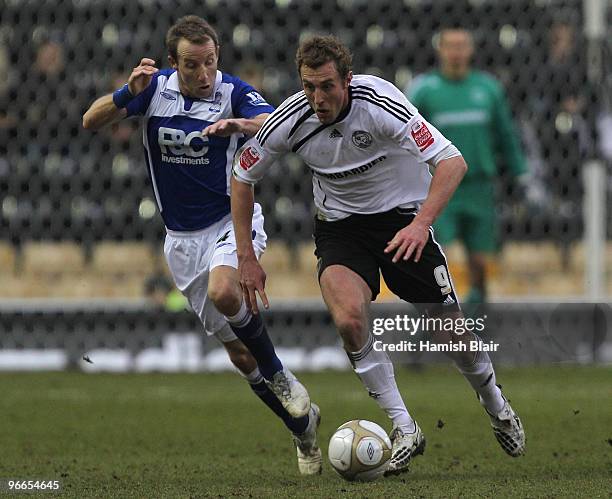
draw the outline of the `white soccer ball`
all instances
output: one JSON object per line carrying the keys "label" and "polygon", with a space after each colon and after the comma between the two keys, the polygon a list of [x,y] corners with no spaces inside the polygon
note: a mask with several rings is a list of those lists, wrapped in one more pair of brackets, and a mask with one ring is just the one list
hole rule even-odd
{"label": "white soccer ball", "polygon": [[391,455],[392,444],[385,430],[377,424],[366,420],[352,420],[341,425],[332,436],[329,443],[328,456],[330,462],[335,471],[343,478],[350,481],[373,481],[382,475],[386,469]]}

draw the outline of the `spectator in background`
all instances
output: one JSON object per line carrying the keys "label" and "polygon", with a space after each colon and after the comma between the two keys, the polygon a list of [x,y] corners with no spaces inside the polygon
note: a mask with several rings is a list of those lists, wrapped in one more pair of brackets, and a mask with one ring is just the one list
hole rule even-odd
{"label": "spectator in background", "polygon": [[543,66],[537,70],[543,84],[539,86],[542,90],[537,93],[533,89],[530,98],[530,107],[533,111],[533,123],[541,138],[542,152],[546,166],[545,180],[552,188],[556,211],[561,215],[574,216],[581,204],[581,184],[580,171],[583,160],[593,153],[592,126],[587,119],[587,106],[590,93],[584,56],[580,56],[580,48],[577,40],[575,26],[569,18],[559,18],[551,23],[547,36],[547,56]]}
{"label": "spectator in background", "polygon": [[0,41],[0,160],[2,162],[8,151],[8,145],[10,140],[14,140],[18,119],[17,113],[14,109],[10,109],[11,103],[15,97],[16,93],[16,85],[13,76],[14,72],[11,66],[10,56],[8,48]]}
{"label": "spectator in background", "polygon": [[440,65],[439,69],[418,77],[406,93],[425,118],[429,121],[460,150],[469,167],[468,171],[456,192],[435,224],[437,239],[445,246],[459,239],[467,250],[471,289],[465,301],[469,303],[479,303],[486,300],[486,259],[498,249],[495,191],[495,181],[499,174],[496,156],[500,153],[510,173],[516,177],[526,172],[526,164],[513,123],[502,85],[491,76],[471,68],[471,60],[474,50],[473,38],[468,30],[460,28],[442,29],[439,35],[438,54]]}
{"label": "spectator in background", "polygon": [[258,89],[262,89],[262,94],[264,89],[264,71],[262,66],[255,61],[251,60],[247,60],[239,65],[236,75],[254,88]]}
{"label": "spectator in background", "polygon": [[38,74],[46,80],[61,77],[65,64],[64,51],[63,47],[58,41],[48,40],[40,45],[37,51],[34,67]]}
{"label": "spectator in background", "polygon": [[147,278],[144,285],[145,296],[153,308],[170,312],[178,312],[189,309],[188,301],[172,283],[168,277],[162,272],[158,272]]}
{"label": "spectator in background", "polygon": [[[59,41],[47,40],[38,46],[34,62],[24,86],[30,91],[30,105],[28,109],[28,120],[35,128],[39,128],[39,123],[55,119],[57,125],[60,119],[59,105],[66,106],[71,100],[67,92],[64,49]],[[40,92],[42,87],[44,91]],[[58,95],[61,91],[62,95]]]}
{"label": "spectator in background", "polygon": [[[57,34],[42,41],[37,47],[33,63],[24,80],[19,82],[21,92],[28,101],[28,105],[25,120],[20,120],[18,125],[20,137],[30,136],[32,140],[28,143],[29,152],[39,154],[44,158],[51,153],[56,153],[69,158],[70,137],[75,137],[79,130],[82,104],[76,97],[74,77],[68,75],[65,48]],[[69,174],[74,173],[71,168]]]}
{"label": "spectator in background", "polygon": [[[17,121],[17,117],[8,113],[8,106],[11,99],[10,93],[11,89],[11,79],[12,73],[11,69],[10,56],[7,47],[0,42],[0,132],[14,127]],[[4,143],[0,147],[0,152],[4,147]]]}

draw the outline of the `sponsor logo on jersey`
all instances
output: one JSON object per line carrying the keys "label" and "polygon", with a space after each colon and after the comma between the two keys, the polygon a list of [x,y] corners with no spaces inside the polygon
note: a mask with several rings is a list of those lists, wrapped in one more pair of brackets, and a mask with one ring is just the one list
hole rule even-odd
{"label": "sponsor logo on jersey", "polygon": [[355,168],[345,171],[333,173],[314,172],[318,175],[330,179],[341,179],[346,177],[363,173],[367,171],[377,164],[385,160],[387,157],[383,155],[365,164]]}
{"label": "sponsor logo on jersey", "polygon": [[209,108],[209,111],[212,112],[217,113],[221,112],[221,107],[222,93],[218,90],[215,94],[214,100],[212,104]]}
{"label": "sponsor logo on jersey", "polygon": [[162,161],[168,163],[194,165],[205,165],[209,164],[209,159],[204,157],[208,151],[208,137],[201,136],[201,131],[197,130],[191,132],[187,134],[184,130],[165,127],[158,128],[158,142],[162,156]]}
{"label": "sponsor logo on jersey", "polygon": [[167,100],[176,101],[176,97],[168,92],[163,91],[159,94]]}
{"label": "sponsor logo on jersey", "polygon": [[258,151],[254,147],[250,146],[244,150],[240,156],[239,162],[241,169],[248,170],[259,161],[261,157]]}
{"label": "sponsor logo on jersey", "polygon": [[343,136],[341,132],[335,128],[334,128],[330,134],[329,137],[330,139],[337,138],[342,138]]}
{"label": "sponsor logo on jersey", "polygon": [[426,125],[423,121],[419,121],[411,126],[411,134],[417,146],[421,153],[434,143],[434,139],[430,131]]}
{"label": "sponsor logo on jersey", "polygon": [[359,130],[352,133],[352,140],[353,144],[359,148],[365,149],[369,147],[372,143],[372,135],[366,131]]}

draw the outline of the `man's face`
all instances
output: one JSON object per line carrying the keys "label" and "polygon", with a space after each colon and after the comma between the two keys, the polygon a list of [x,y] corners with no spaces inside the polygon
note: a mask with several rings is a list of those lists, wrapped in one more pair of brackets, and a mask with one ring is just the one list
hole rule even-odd
{"label": "man's face", "polygon": [[194,44],[183,38],[178,41],[177,50],[177,61],[171,56],[167,57],[173,69],[177,69],[180,89],[183,94],[193,98],[207,98],[211,97],[216,79],[218,59],[218,48],[211,39],[203,44]]}
{"label": "man's face", "polygon": [[64,51],[62,46],[56,42],[47,42],[41,46],[37,52],[35,66],[42,74],[49,76],[55,75],[61,72],[64,67]]}
{"label": "man's face", "polygon": [[473,52],[473,44],[471,35],[468,31],[459,29],[444,30],[440,35],[438,52],[442,69],[446,73],[453,77],[462,77],[468,70]]}
{"label": "man's face", "polygon": [[348,87],[352,77],[352,72],[344,79],[341,78],[333,61],[330,61],[316,68],[312,68],[303,64],[300,69],[300,74],[305,93],[310,105],[315,111],[318,118],[323,124],[328,124],[334,122],[342,110],[348,105],[349,99]]}

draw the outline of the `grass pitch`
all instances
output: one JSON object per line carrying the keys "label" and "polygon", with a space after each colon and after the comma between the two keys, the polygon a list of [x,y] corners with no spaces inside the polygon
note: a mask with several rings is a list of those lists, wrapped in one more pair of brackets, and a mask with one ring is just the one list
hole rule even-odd
{"label": "grass pitch", "polygon": [[612,488],[612,418],[610,408],[612,368],[562,366],[498,370],[498,378],[521,417],[527,432],[527,455],[513,460],[501,451],[490,429],[488,420],[465,380],[451,368],[439,367],[415,371],[396,368],[399,387],[427,437],[426,455],[416,458],[409,473],[367,484],[346,482],[334,473],[326,459],[326,443],[336,427],[347,420],[359,418],[374,420],[389,430],[390,424],[351,372],[308,373],[300,376],[323,411],[319,438],[325,458],[323,476],[302,478],[298,475],[295,453],[285,428],[250,391],[245,382],[233,374],[90,375],[77,373],[0,374],[0,478],[62,480],[61,497],[224,497],[347,497],[608,497]]}

